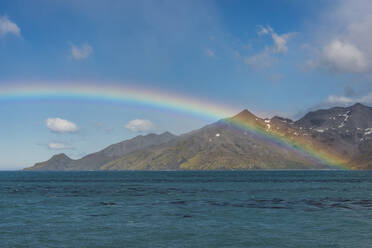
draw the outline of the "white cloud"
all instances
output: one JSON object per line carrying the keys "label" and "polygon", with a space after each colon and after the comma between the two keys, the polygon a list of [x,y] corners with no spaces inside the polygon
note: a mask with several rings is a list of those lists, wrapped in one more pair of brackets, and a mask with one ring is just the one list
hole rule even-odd
{"label": "white cloud", "polygon": [[325,68],[334,73],[372,74],[372,31],[372,5],[370,0],[339,0],[338,4],[332,5],[333,9],[328,9],[320,19],[320,23],[316,23],[316,33],[311,36],[319,37],[318,44],[313,46],[318,48],[317,54],[310,50],[311,60],[315,61],[315,66]]}
{"label": "white cloud", "polygon": [[148,120],[142,119],[136,119],[132,120],[125,125],[126,128],[133,132],[145,132],[150,131],[154,129],[154,126],[152,122]]}
{"label": "white cloud", "polygon": [[79,47],[73,44],[71,44],[71,54],[72,58],[76,60],[80,60],[85,59],[89,57],[93,51],[93,48],[88,44],[83,44],[83,45]]}
{"label": "white cloud", "polygon": [[62,143],[49,143],[48,146],[49,149],[54,150],[65,150],[72,149],[72,147],[66,144]]}
{"label": "white cloud", "polygon": [[331,42],[323,48],[323,61],[325,65],[329,67],[332,71],[341,72],[362,72],[366,70],[368,66],[366,59],[362,51],[350,43],[343,42],[336,39]]}
{"label": "white cloud", "polygon": [[295,33],[287,33],[279,35],[275,32],[273,28],[269,26],[265,27],[261,25],[257,25],[258,29],[257,33],[259,36],[266,35],[270,35],[273,41],[273,46],[265,46],[264,50],[251,56],[244,57],[244,61],[249,65],[257,69],[261,69],[269,67],[276,62],[276,58],[275,54],[279,54],[279,53],[283,54],[287,53],[288,49],[288,42]]}
{"label": "white cloud", "polygon": [[274,52],[279,53],[285,53],[288,51],[288,47],[287,45],[289,38],[290,40],[291,34],[287,33],[288,34],[279,35],[275,33],[272,33],[272,38],[274,42]]}
{"label": "white cloud", "polygon": [[342,96],[330,95],[325,102],[332,105],[348,105],[356,103],[371,104],[372,104],[372,92],[366,95],[358,97],[350,97]]}
{"label": "white cloud", "polygon": [[70,121],[63,119],[56,117],[58,118],[50,118],[46,119],[46,127],[51,130],[55,132],[64,133],[68,132],[73,133],[71,132],[76,132],[77,130],[78,129],[76,124]]}
{"label": "white cloud", "polygon": [[343,105],[353,103],[355,102],[355,100],[351,98],[343,96],[339,96],[331,95],[327,98],[326,102],[332,104],[339,104]]}
{"label": "white cloud", "polygon": [[215,54],[212,50],[208,49],[206,51],[206,55],[210,57],[215,57]]}
{"label": "white cloud", "polygon": [[12,34],[16,36],[21,36],[21,31],[19,27],[6,16],[0,16],[0,37],[3,37],[7,35],[8,34]]}
{"label": "white cloud", "polygon": [[275,32],[273,28],[269,26],[265,27],[264,27],[261,25],[258,26],[259,30],[257,33],[259,35],[271,35],[272,38],[274,43],[273,52],[276,53],[285,53],[288,51],[288,47],[287,44],[290,39],[295,33],[285,33],[280,35]]}

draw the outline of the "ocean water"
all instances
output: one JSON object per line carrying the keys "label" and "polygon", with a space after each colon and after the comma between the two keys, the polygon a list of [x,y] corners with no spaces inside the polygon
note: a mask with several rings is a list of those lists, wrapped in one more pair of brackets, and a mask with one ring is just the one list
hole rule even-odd
{"label": "ocean water", "polygon": [[39,248],[52,247],[220,247],[286,247],[301,248],[338,247],[357,248],[372,247],[372,172],[350,171],[243,171],[189,172],[22,172],[0,172],[0,247],[35,247]]}

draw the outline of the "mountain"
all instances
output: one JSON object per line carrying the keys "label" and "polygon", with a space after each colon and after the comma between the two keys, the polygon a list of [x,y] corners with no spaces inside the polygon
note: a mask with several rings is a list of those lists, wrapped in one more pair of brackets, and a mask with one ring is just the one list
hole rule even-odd
{"label": "mountain", "polygon": [[131,139],[115,144],[111,145],[104,149],[98,152],[90,154],[80,159],[73,160],[64,154],[59,154],[54,156],[49,160],[44,162],[38,163],[31,167],[25,170],[99,170],[102,165],[110,161],[114,160],[132,152],[143,149],[153,146],[169,142],[178,137],[168,132],[164,133],[159,135],[155,134],[150,134],[143,136],[141,135]]}
{"label": "mountain", "polygon": [[326,143],[339,153],[350,158],[350,164],[353,164],[356,168],[363,169],[372,168],[372,108],[358,103],[352,106],[344,108],[342,107],[338,107],[310,112],[294,124],[298,127],[301,127],[309,130],[314,138],[322,143]]}
{"label": "mountain", "polygon": [[192,170],[257,169],[322,169],[333,168],[326,163],[296,149],[292,146],[300,147],[305,150],[316,151],[326,157],[335,158],[346,167],[357,169],[372,169],[372,108],[360,104],[356,104],[346,108],[338,107],[310,112],[300,119],[296,121],[276,116],[270,119],[263,119],[256,116],[247,110],[244,110],[235,116],[227,118],[180,136],[176,137],[170,134],[139,136],[133,139],[116,144],[78,160],[72,160],[64,155],[57,155],[45,162],[37,164],[29,169],[45,170],[49,169],[62,170]]}
{"label": "mountain", "polygon": [[288,149],[271,143],[262,141],[255,135],[242,129],[237,128],[234,122],[239,121],[267,128],[267,120],[262,119],[255,116],[245,109],[244,111],[229,119],[222,120],[180,137],[174,141],[168,144],[157,146],[134,152],[103,165],[100,169],[109,170],[180,170],[245,169],[269,169],[273,168],[282,169],[290,169],[325,168],[325,166],[316,163],[308,158],[301,156],[294,151]]}
{"label": "mountain", "polygon": [[51,170],[53,171],[58,170],[56,171],[66,170],[68,164],[72,163],[74,160],[71,159],[66,155],[62,153],[53,156],[48,160],[44,162],[38,163],[36,163],[33,167],[27,168],[25,169],[28,170],[46,170],[44,171]]}

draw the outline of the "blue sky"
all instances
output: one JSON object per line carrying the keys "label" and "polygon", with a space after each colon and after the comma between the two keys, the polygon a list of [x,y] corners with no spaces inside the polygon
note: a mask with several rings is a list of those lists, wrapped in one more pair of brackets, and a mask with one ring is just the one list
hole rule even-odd
{"label": "blue sky", "polygon": [[[372,6],[368,0],[317,0],[299,1],[295,0],[227,1],[144,1],[52,0],[5,0],[0,2],[0,86],[40,82],[52,85],[82,81],[90,81],[104,85],[109,82],[120,85],[135,84],[143,88],[149,87],[165,92],[171,92],[220,104],[228,104],[240,109],[246,108],[263,117],[279,115],[296,119],[308,110],[338,105],[349,105],[359,101],[371,106],[372,100],[371,68],[372,62],[372,16]],[[51,99],[36,101],[25,100],[11,101],[1,101],[0,110],[2,117],[0,132],[0,169],[18,169],[49,158],[52,154],[64,152],[75,159],[113,143],[145,133],[169,131],[179,134],[198,128],[215,120],[180,112],[122,103]],[[47,118],[54,120],[55,128],[47,125]],[[76,125],[76,129],[69,130],[70,124]]]}

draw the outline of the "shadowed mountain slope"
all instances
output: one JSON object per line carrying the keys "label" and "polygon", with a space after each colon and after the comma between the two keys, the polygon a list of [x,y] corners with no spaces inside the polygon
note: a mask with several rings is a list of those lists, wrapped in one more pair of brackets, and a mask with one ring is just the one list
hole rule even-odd
{"label": "shadowed mountain slope", "polygon": [[155,134],[150,134],[143,136],[141,135],[131,139],[115,144],[111,145],[104,149],[98,152],[90,154],[80,159],[74,160],[71,159],[64,154],[55,155],[47,161],[40,163],[35,164],[33,167],[27,168],[29,170],[99,170],[102,165],[110,161],[114,160],[134,151],[143,149],[152,146],[161,144],[166,143],[178,137],[168,132],[159,135]]}
{"label": "shadowed mountain slope", "polygon": [[369,168],[372,169],[372,156],[367,155],[372,153],[372,108],[358,103],[348,107],[336,107],[324,110],[318,110],[307,114],[294,124],[299,128],[306,128],[317,141],[324,143],[331,147],[339,153],[351,159],[350,163],[356,168],[365,169]]}

